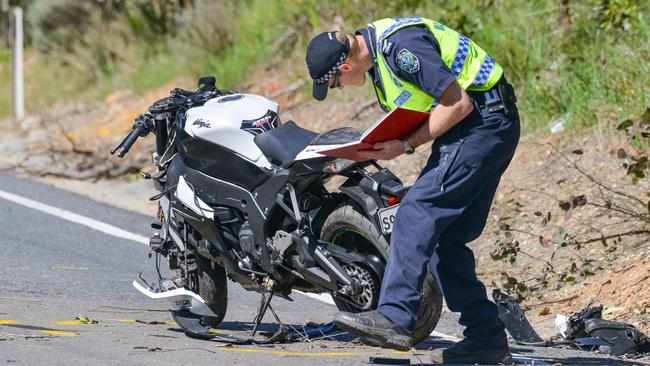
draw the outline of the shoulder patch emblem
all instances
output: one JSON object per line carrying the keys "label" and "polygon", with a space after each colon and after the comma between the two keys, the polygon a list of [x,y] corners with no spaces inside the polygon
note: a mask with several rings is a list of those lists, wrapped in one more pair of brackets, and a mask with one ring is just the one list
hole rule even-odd
{"label": "shoulder patch emblem", "polygon": [[389,55],[393,45],[393,42],[392,42],[385,40],[383,44],[382,51],[385,55]]}
{"label": "shoulder patch emblem", "polygon": [[398,53],[396,57],[396,61],[397,67],[404,71],[408,73],[414,73],[420,70],[420,66],[419,59],[407,49],[403,48]]}

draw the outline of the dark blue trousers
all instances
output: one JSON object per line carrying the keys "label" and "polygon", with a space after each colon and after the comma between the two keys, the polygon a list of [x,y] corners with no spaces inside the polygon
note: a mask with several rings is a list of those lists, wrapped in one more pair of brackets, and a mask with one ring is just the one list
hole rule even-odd
{"label": "dark blue trousers", "polygon": [[506,341],[503,322],[498,318],[496,305],[488,300],[485,287],[476,277],[474,255],[466,244],[478,238],[485,225],[497,186],[515,151],[520,135],[519,118],[514,108],[513,118],[506,117],[503,111],[492,112],[475,110],[450,130],[434,141],[430,158],[418,179],[403,199],[397,212],[392,234],[389,257],[382,284],[378,311],[410,333],[414,330],[421,296],[420,292],[429,265],[442,289],[448,308],[452,311],[461,313],[460,324],[465,326],[464,337],[488,344],[499,345]]}

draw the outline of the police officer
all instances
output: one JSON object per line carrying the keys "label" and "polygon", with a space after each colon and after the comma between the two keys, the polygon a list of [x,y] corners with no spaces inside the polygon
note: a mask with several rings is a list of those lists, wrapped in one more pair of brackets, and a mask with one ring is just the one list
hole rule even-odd
{"label": "police officer", "polygon": [[404,153],[411,155],[416,147],[433,140],[432,153],[420,175],[400,204],[392,233],[389,257],[384,276],[377,310],[355,314],[343,312],[336,315],[335,320],[339,327],[388,347],[404,350],[409,349],[418,311],[421,290],[428,265],[435,274],[450,310],[461,313],[459,323],[465,326],[464,339],[448,349],[435,350],[432,358],[434,362],[457,363],[499,363],[511,360],[503,322],[498,318],[496,305],[488,300],[485,287],[476,277],[474,255],[466,244],[479,236],[484,227],[497,186],[515,151],[520,131],[514,91],[503,75],[503,69],[482,48],[465,36],[435,21],[417,17],[384,19],[374,22],[352,34],[325,32],[313,38],[307,49],[306,61],[313,83],[313,97],[318,100],[324,100],[329,89],[363,85],[367,74],[371,79],[381,107],[386,111],[401,108],[430,112],[430,120],[405,139],[378,143],[363,153],[367,159],[390,160]]}

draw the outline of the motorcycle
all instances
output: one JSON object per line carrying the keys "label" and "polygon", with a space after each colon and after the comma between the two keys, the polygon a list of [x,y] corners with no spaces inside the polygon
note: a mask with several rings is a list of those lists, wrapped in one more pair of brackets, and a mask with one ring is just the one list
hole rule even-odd
{"label": "motorcycle", "polygon": [[[333,158],[318,153],[323,149],[358,139],[362,132],[351,128],[341,128],[319,133],[302,128],[292,121],[281,123],[277,103],[260,96],[218,89],[214,77],[203,77],[195,91],[173,89],[168,97],[157,101],[135,120],[132,130],[111,153],[123,158],[139,137],[154,133],[156,148],[151,157],[157,173],[142,175],[152,181],[158,193],[150,199],[159,201],[158,211],[152,227],[158,231],[150,238],[151,254],[166,258],[170,269],[176,272],[175,278],[164,279],[158,267],[158,283],[146,287],[134,280],[134,286],[149,297],[171,299],[175,307],[174,318],[186,332],[205,335],[208,328],[217,326],[224,319],[228,303],[227,277],[247,290],[261,292],[262,299],[255,322],[257,328],[274,295],[290,300],[293,290],[312,293],[329,293],[339,310],[359,312],[376,308],[389,249],[391,230],[400,201],[408,189],[392,172],[371,160],[363,162]],[[430,334],[439,320],[442,307],[442,296],[433,274],[429,271],[422,288],[422,299],[412,343],[416,344]],[[337,184],[333,177],[342,177]]]}

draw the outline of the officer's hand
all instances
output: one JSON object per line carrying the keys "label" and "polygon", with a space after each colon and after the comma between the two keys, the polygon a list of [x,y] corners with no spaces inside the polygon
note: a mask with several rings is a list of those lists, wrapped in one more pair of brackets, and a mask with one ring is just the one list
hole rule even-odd
{"label": "officer's hand", "polygon": [[383,142],[377,143],[373,146],[373,150],[360,150],[359,155],[365,158],[377,160],[390,160],[404,153],[404,146],[401,140],[394,139],[396,140],[390,140]]}

